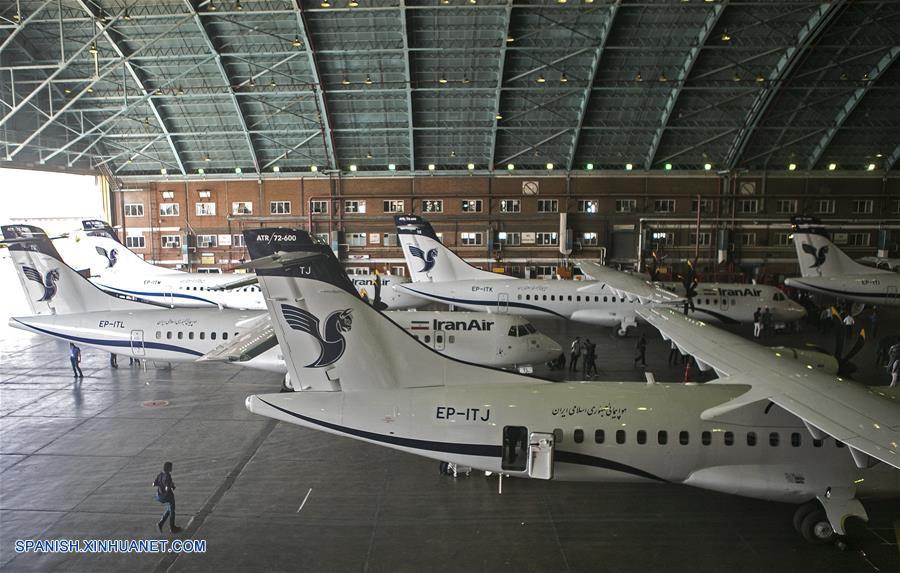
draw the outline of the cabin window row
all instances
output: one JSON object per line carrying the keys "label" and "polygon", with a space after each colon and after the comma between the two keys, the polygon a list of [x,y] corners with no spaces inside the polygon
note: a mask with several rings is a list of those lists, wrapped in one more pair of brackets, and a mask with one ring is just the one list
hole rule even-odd
{"label": "cabin window row", "polygon": [[[614,302],[621,300],[615,296],[606,296],[594,295],[593,297],[589,295],[545,295],[517,294],[517,300],[536,301],[547,301],[590,302],[601,302]],[[622,297],[621,302],[627,302]]]}
{"label": "cabin window row", "polygon": [[[728,447],[736,444],[736,434],[731,431],[718,432],[704,431],[700,435],[701,444],[705,446],[713,445],[713,433],[722,435],[721,443]],[[755,431],[746,432],[745,439],[747,446],[755,446],[759,443],[760,437]],[[669,433],[665,430],[659,430],[656,434],[656,444],[666,446],[669,442]],[[771,447],[778,447],[781,442],[781,432],[768,432],[768,442]],[[802,433],[792,432],[789,436],[789,442],[792,447],[800,447],[803,443]],[[635,434],[635,441],[642,446],[648,443],[648,431],[639,429]],[[594,434],[594,443],[599,444],[607,443],[606,431],[602,429],[595,429]],[[620,429],[615,431],[614,438],[616,444],[625,444],[627,440],[627,431]],[[691,438],[690,432],[681,430],[678,434],[678,444],[683,445],[689,445]],[[572,433],[572,440],[576,443],[584,443],[585,433],[583,429],[575,429]],[[553,432],[556,443],[562,443],[564,439],[564,433],[562,429],[555,429]],[[823,446],[823,440],[813,439],[812,443],[815,448]],[[843,447],[843,443],[836,441],[836,447]]]}
{"label": "cabin window row", "polygon": [[[225,331],[220,332],[214,331],[209,332],[203,331],[196,333],[193,331],[156,331],[155,336],[157,340],[165,339],[170,340],[174,339],[181,340],[185,339],[192,340],[196,338],[200,340],[206,340],[208,336],[208,340],[216,340],[219,335],[221,340],[228,340],[229,336],[229,332]],[[239,333],[235,332],[233,336],[237,336]]]}

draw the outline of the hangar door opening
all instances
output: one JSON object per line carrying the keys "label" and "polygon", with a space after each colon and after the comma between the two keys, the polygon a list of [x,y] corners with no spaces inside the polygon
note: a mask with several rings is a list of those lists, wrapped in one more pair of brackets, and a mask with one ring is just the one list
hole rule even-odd
{"label": "hangar door opening", "polygon": [[636,260],[636,233],[633,225],[614,225],[612,233],[612,247],[611,260],[614,262],[632,262]]}

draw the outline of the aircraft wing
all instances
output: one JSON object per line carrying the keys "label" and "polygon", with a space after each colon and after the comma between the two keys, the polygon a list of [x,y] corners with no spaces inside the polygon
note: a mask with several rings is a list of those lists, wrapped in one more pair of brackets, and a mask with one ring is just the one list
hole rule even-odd
{"label": "aircraft wing", "polygon": [[672,341],[683,352],[693,356],[702,370],[714,369],[720,377],[710,383],[749,385],[747,392],[729,401],[706,410],[700,415],[704,419],[710,419],[761,400],[769,400],[800,418],[814,438],[821,439],[827,434],[846,444],[858,466],[865,467],[870,463],[869,457],[882,461],[896,468],[900,468],[900,401],[881,393],[878,387],[867,387],[852,381],[826,373],[775,349],[765,347],[687,316],[674,309],[659,307],[637,307],[636,312],[660,331],[664,339]]}
{"label": "aircraft wing", "polygon": [[230,290],[256,284],[258,281],[255,274],[249,274],[242,278],[218,284],[207,288],[208,290],[221,291]]}
{"label": "aircraft wing", "polygon": [[216,347],[197,360],[199,361],[245,362],[253,359],[278,344],[272,325],[271,318],[267,313],[244,322],[250,327],[245,331]]}
{"label": "aircraft wing", "polygon": [[[674,303],[683,301],[683,298],[653,283],[648,282],[637,276],[610,268],[593,262],[580,260],[577,263],[584,273],[592,277],[614,292],[620,297],[625,298],[630,301],[637,299],[642,304],[647,302],[660,303]],[[596,283],[579,288],[579,291],[597,287]]]}

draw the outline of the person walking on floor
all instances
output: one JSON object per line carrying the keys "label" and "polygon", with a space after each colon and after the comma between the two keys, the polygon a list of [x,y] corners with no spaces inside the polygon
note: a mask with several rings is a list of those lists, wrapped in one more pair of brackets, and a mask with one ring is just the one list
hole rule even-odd
{"label": "person walking on floor", "polygon": [[772,314],[768,306],[766,306],[762,314],[762,336],[765,337],[771,336],[773,333],[773,319]]}
{"label": "person walking on floor", "polygon": [[755,338],[759,339],[761,335],[762,331],[762,312],[760,307],[757,308],[753,315],[754,337]]}
{"label": "person walking on floor", "polygon": [[853,328],[855,325],[855,320],[849,310],[842,321],[845,329],[845,337],[849,339],[853,333]]}
{"label": "person walking on floor", "polygon": [[596,344],[592,343],[590,339],[586,339],[583,344],[585,349],[583,363],[583,370],[585,377],[594,376],[599,372],[596,363]]}
{"label": "person walking on floor", "polygon": [[677,345],[672,341],[670,351],[668,359],[668,363],[670,366],[678,364],[679,357],[679,353]]}
{"label": "person walking on floor", "polygon": [[74,377],[79,378],[83,378],[84,376],[82,371],[80,367],[81,355],[80,348],[73,343],[70,343],[69,350],[69,356],[74,375]]}
{"label": "person walking on floor", "polygon": [[110,366],[115,369],[118,368],[117,359],[117,355],[114,353],[110,353]]}
{"label": "person walking on floor", "polygon": [[647,343],[645,335],[641,334],[636,346],[637,354],[636,358],[634,360],[634,364],[636,367],[639,360],[641,368],[646,368],[646,351]]}
{"label": "person walking on floor", "polygon": [[571,357],[569,365],[569,372],[577,372],[577,363],[583,349],[583,344],[580,336],[575,338],[571,345]]}
{"label": "person walking on floor", "polygon": [[180,532],[181,528],[175,525],[175,486],[171,476],[171,472],[173,468],[172,462],[168,461],[164,463],[163,471],[159,473],[153,483],[153,486],[157,488],[156,500],[166,506],[166,510],[157,524],[157,528],[161,532],[166,520],[168,519],[171,532],[176,533]]}

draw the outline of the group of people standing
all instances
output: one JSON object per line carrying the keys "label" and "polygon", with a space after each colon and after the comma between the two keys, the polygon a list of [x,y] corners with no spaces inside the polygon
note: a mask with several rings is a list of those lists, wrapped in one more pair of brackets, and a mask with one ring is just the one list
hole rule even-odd
{"label": "group of people standing", "polygon": [[774,332],[773,316],[768,306],[764,308],[758,307],[753,315],[754,333],[754,338],[758,339],[767,337]]}
{"label": "group of people standing", "polygon": [[577,372],[578,366],[578,361],[583,355],[582,364],[582,372],[585,377],[591,377],[599,373],[596,363],[596,344],[587,338],[583,339],[579,336],[572,342],[571,349],[571,357],[569,365],[569,373]]}

